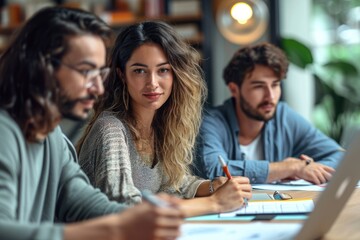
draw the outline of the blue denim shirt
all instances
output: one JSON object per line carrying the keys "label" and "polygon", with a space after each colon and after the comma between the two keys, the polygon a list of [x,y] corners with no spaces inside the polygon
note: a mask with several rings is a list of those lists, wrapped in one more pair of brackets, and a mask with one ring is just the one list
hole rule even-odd
{"label": "blue denim shirt", "polygon": [[265,183],[268,177],[269,169],[269,163],[282,161],[288,157],[294,157],[298,158],[301,154],[305,154],[311,157],[317,162],[335,168],[344,155],[341,147],[333,140],[314,127],[306,120],[294,111],[284,102],[279,102],[274,117],[265,124],[262,130],[262,141],[265,159],[253,160],[246,160],[242,159],[240,146],[238,140],[239,128],[232,98],[225,101],[223,105],[210,109],[205,113],[204,117],[198,138],[196,155],[193,167],[194,173],[204,178],[214,178],[218,176],[224,176],[223,170],[218,161],[218,155],[222,156],[226,162],[232,175],[237,176],[245,176],[249,178],[252,183]]}

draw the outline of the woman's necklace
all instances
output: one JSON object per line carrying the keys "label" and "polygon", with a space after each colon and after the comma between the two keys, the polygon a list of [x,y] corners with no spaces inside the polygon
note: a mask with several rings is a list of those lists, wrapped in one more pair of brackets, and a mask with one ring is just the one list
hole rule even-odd
{"label": "woman's necklace", "polygon": [[141,134],[140,138],[137,142],[137,148],[141,158],[144,162],[147,165],[151,167],[153,166],[155,154],[154,139],[154,133],[152,129],[149,134],[142,134],[141,130],[140,133]]}

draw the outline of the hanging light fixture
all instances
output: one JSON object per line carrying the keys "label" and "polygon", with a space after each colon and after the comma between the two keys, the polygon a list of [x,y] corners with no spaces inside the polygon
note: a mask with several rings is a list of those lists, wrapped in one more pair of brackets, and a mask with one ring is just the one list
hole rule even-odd
{"label": "hanging light fixture", "polygon": [[215,16],[216,24],[221,34],[229,41],[236,44],[249,44],[256,41],[263,36],[266,31],[268,26],[269,16],[268,8],[266,4],[263,0],[221,0],[217,2],[215,9]]}

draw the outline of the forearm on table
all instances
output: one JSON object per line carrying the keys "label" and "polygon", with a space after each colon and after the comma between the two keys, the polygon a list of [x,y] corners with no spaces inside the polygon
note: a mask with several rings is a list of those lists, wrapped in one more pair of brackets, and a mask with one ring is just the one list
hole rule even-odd
{"label": "forearm on table", "polygon": [[284,179],[289,178],[295,177],[300,168],[304,167],[306,163],[303,161],[292,159],[291,161],[287,161],[275,162],[269,164],[269,172],[267,180],[267,182],[272,182]]}
{"label": "forearm on table", "polygon": [[185,217],[191,217],[201,215],[218,213],[220,208],[219,207],[214,199],[210,197],[198,197],[200,198],[189,199],[185,199],[181,201],[180,206],[181,210],[185,213]]}

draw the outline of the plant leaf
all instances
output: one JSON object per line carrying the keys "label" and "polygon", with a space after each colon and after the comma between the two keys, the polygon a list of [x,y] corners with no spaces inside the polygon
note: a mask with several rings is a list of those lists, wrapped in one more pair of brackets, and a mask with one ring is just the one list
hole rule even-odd
{"label": "plant leaf", "polygon": [[300,42],[294,39],[288,38],[282,38],[281,41],[281,45],[288,58],[290,62],[296,65],[301,68],[305,69],[307,65],[309,65],[313,63],[313,58],[312,54],[310,50],[307,46]]}
{"label": "plant leaf", "polygon": [[359,74],[357,68],[351,63],[344,61],[340,61],[332,61],[327,63],[323,65],[325,68],[329,68],[339,72],[344,76],[356,76]]}
{"label": "plant leaf", "polygon": [[314,78],[315,96],[315,105],[321,104],[321,101],[322,103],[324,97],[328,94],[330,94],[331,90],[331,89],[326,82],[325,82],[316,74],[314,74]]}

